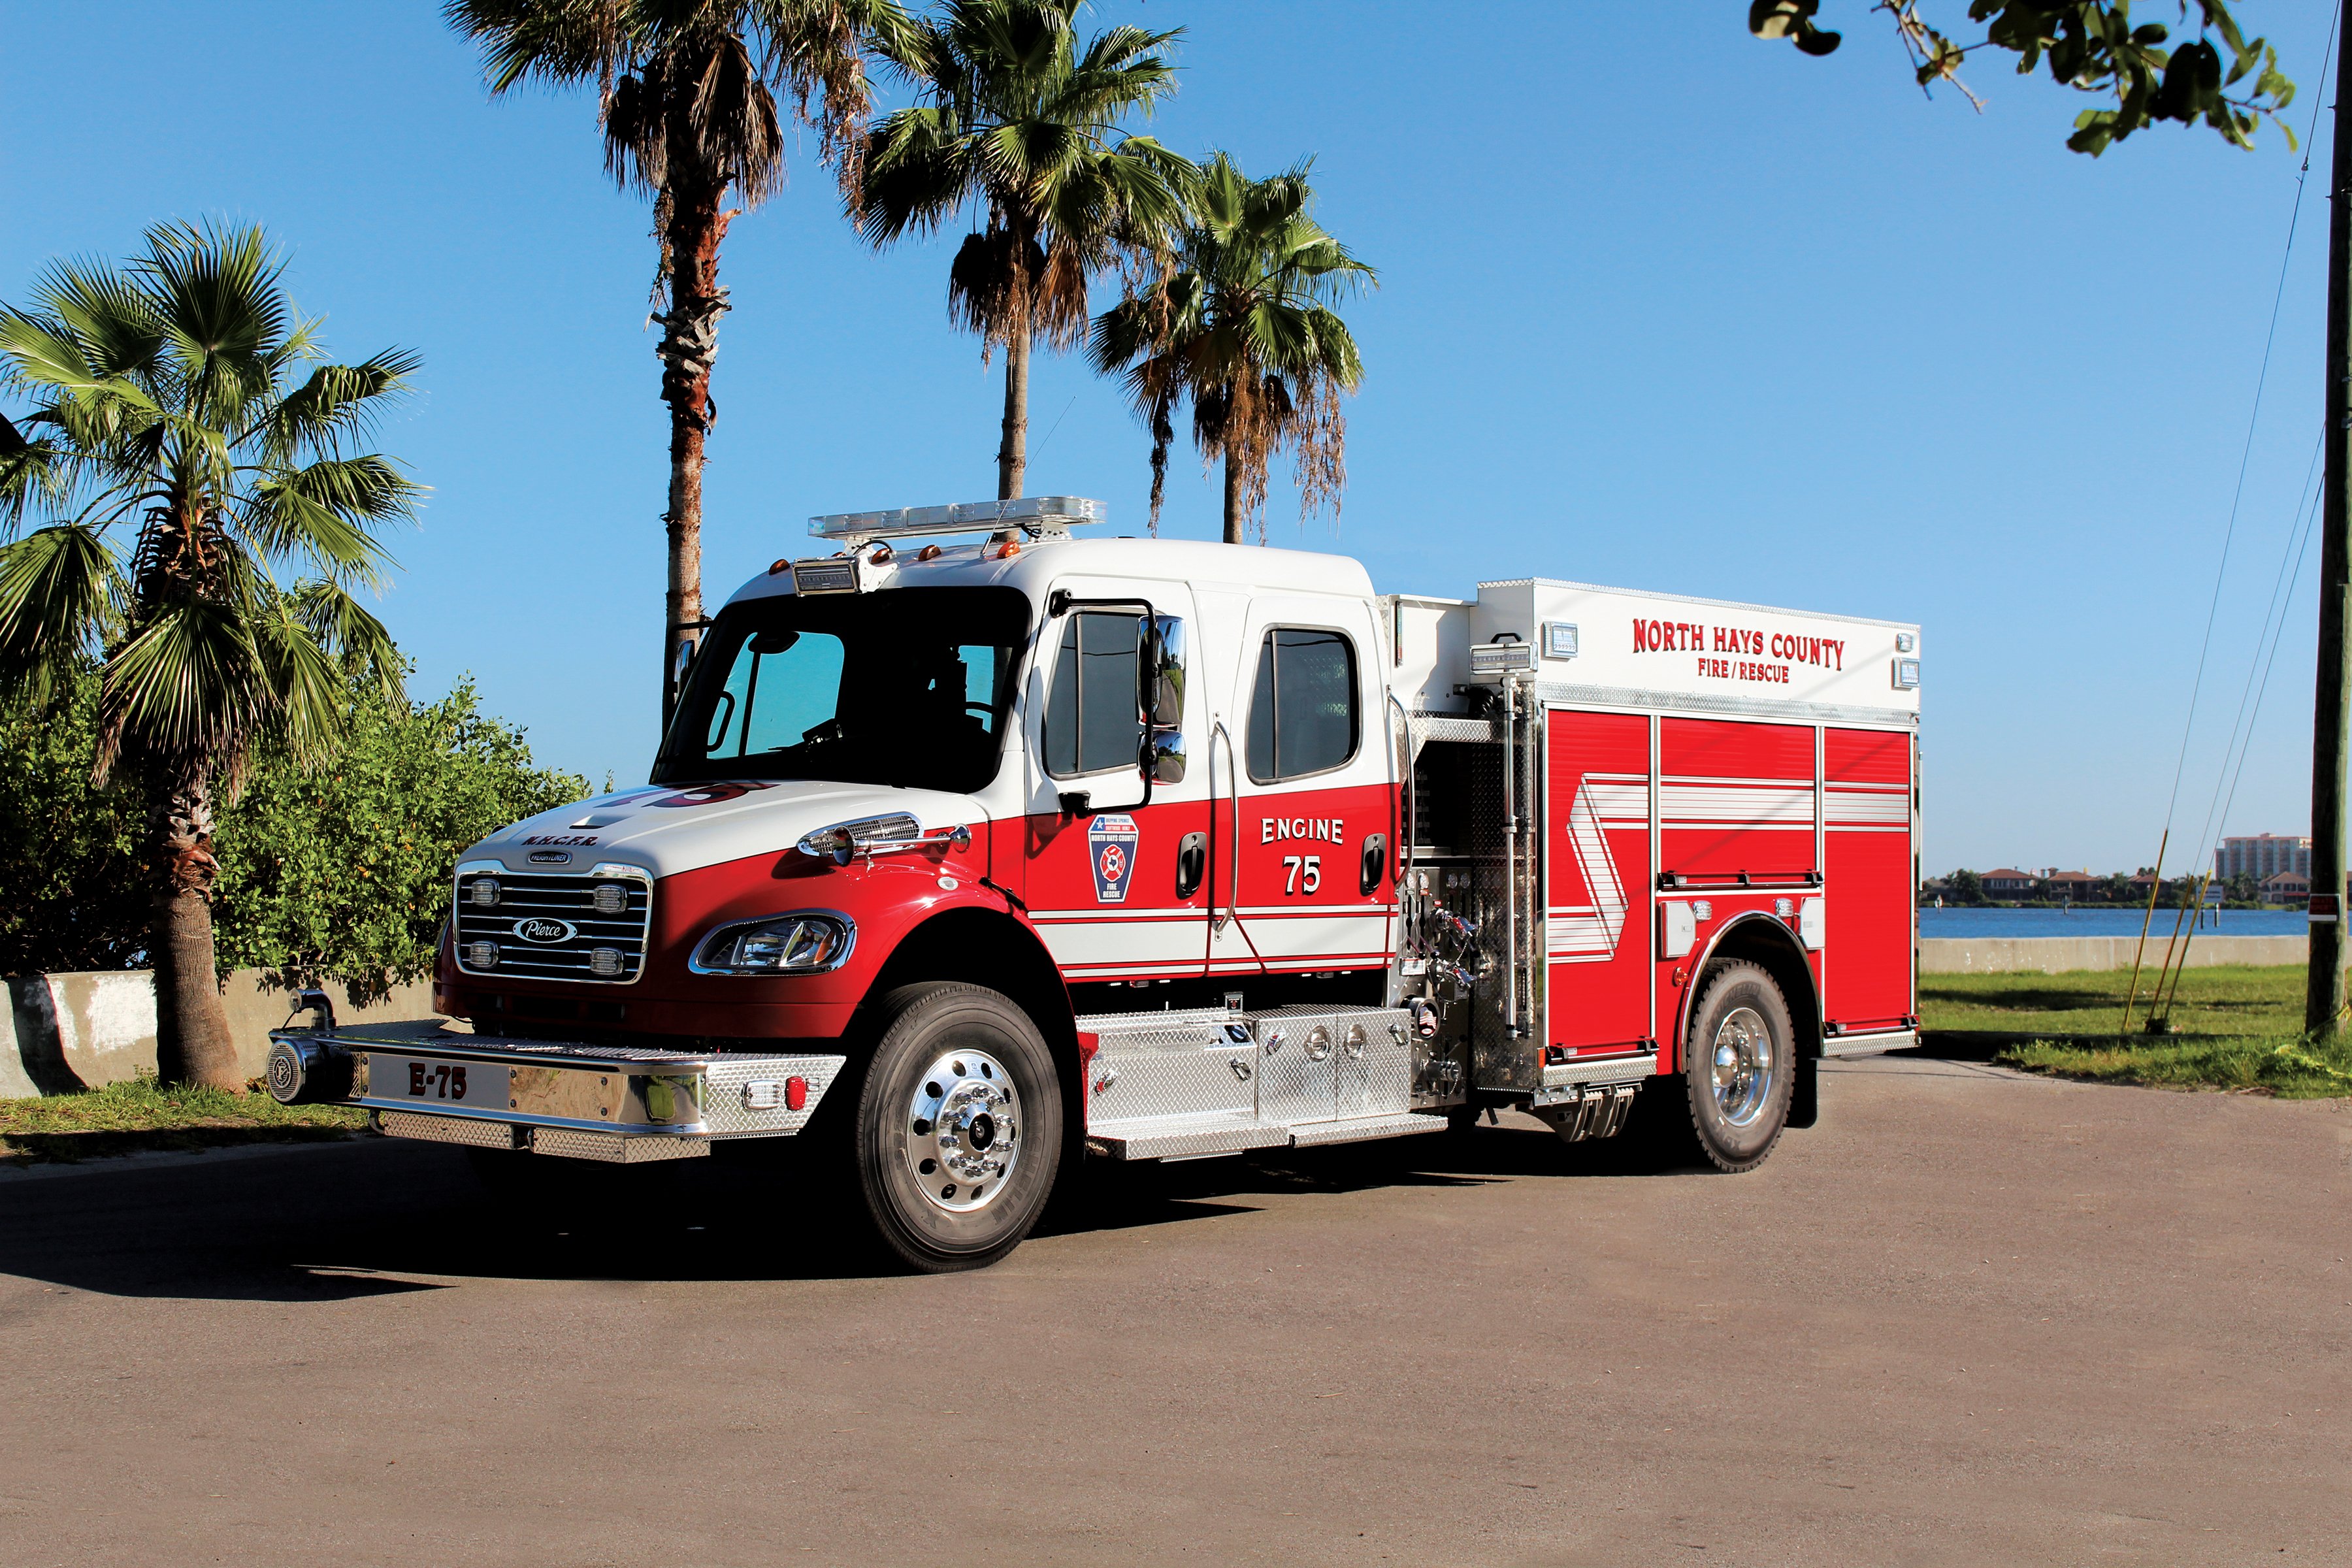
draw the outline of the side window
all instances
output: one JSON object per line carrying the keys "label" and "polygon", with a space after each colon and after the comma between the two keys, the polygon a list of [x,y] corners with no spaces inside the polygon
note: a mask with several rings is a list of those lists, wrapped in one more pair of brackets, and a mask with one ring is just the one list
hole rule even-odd
{"label": "side window", "polygon": [[1265,635],[1250,711],[1246,751],[1248,770],[1254,783],[1267,784],[1328,771],[1344,764],[1357,752],[1360,727],[1353,645],[1339,633],[1299,628],[1272,628]]}
{"label": "side window", "polygon": [[1064,777],[1137,765],[1141,727],[1137,696],[1139,620],[1135,615],[1084,613],[1066,617],[1048,696],[1043,734],[1045,768],[1050,774]]}

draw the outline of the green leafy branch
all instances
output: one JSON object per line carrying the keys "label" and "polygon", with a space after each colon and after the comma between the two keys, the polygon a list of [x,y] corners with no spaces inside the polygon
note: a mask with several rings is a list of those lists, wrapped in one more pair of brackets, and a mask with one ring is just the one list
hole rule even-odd
{"label": "green leafy branch", "polygon": [[[2225,0],[2198,0],[2196,37],[2176,45],[2165,24],[2131,21],[2131,0],[1969,0],[1968,17],[1985,27],[1983,37],[1964,44],[1922,17],[1919,0],[1872,0],[1869,10],[1890,17],[1924,91],[1947,82],[1981,111],[1984,100],[1959,78],[1969,56],[1990,48],[2017,55],[2017,74],[2029,75],[2045,65],[2053,80],[2079,91],[2110,97],[2115,106],[2084,110],[2066,145],[2096,157],[2114,142],[2159,121],[2210,127],[2233,145],[2250,149],[2261,121],[2272,121],[2293,149],[2296,139],[2281,114],[2293,100],[2296,86],[2278,69],[2276,51],[2261,37],[2247,39]],[[1835,51],[1843,36],[1817,25],[1820,0],[1751,0],[1748,26],[1758,37],[1790,40],[1801,52],[1819,58]],[[2191,0],[2179,0],[2179,17],[2186,26]]]}

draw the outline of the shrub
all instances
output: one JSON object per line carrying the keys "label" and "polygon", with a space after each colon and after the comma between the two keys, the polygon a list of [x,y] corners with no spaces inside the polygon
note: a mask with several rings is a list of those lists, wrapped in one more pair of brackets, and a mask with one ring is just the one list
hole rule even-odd
{"label": "shrub", "polygon": [[[390,704],[374,683],[353,679],[346,689],[346,736],[331,763],[307,768],[264,746],[236,801],[222,811],[215,843],[221,867],[215,912],[216,959],[223,969],[259,967],[290,984],[333,978],[368,997],[428,971],[457,852],[500,826],[589,794],[585,778],[534,766],[521,730],[482,713],[470,679],[429,706]],[[143,802],[127,780],[100,792],[88,783],[94,743],[95,676],[81,680],[48,712],[12,711],[0,721],[0,967],[10,973],[137,966],[143,961],[150,909],[147,873],[135,850]]]}

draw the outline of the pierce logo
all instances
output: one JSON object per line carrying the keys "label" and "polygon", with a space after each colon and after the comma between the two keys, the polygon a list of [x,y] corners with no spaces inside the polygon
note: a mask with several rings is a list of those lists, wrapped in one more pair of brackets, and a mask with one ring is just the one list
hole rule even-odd
{"label": "pierce logo", "polygon": [[1098,903],[1124,903],[1131,881],[1139,832],[1131,815],[1108,814],[1096,816],[1089,825],[1088,842],[1090,860]]}
{"label": "pierce logo", "polygon": [[541,917],[519,920],[511,930],[518,940],[541,944],[551,944],[568,941],[575,935],[575,929],[570,922]]}

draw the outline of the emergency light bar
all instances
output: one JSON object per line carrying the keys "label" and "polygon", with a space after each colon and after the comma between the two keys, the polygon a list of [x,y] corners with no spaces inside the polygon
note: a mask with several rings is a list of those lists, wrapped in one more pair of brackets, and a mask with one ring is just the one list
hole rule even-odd
{"label": "emergency light bar", "polygon": [[1078,497],[1051,496],[811,517],[810,533],[814,538],[845,542],[853,549],[871,540],[1020,529],[1033,538],[1066,536],[1070,526],[1108,521],[1108,507],[1102,501]]}

